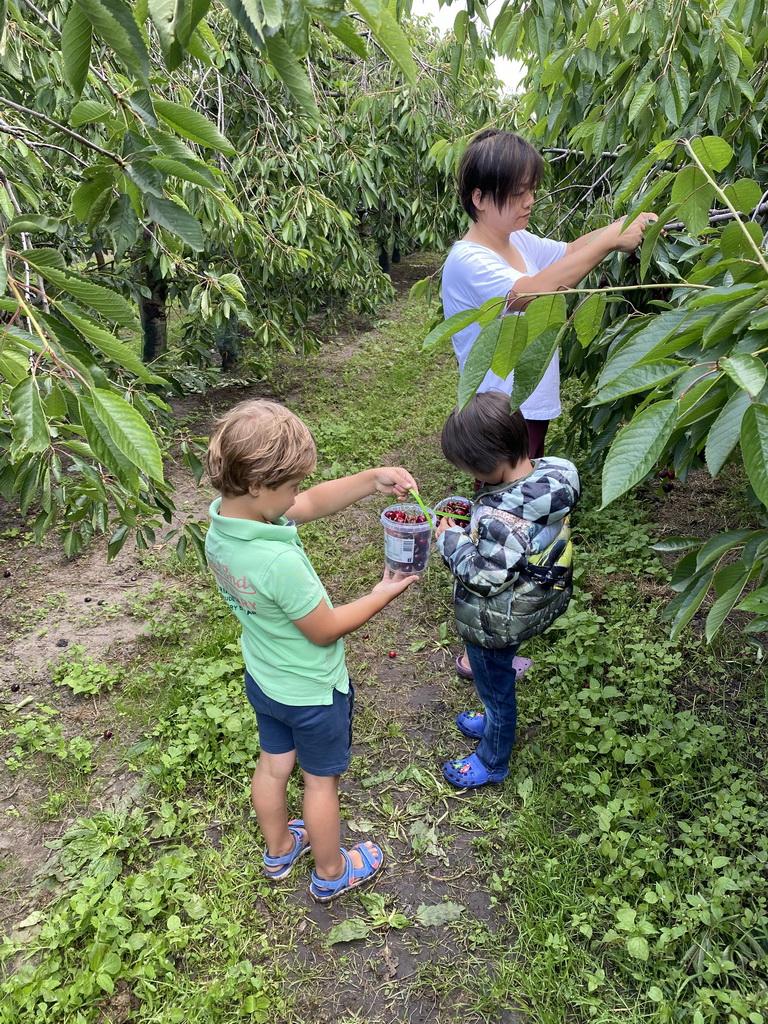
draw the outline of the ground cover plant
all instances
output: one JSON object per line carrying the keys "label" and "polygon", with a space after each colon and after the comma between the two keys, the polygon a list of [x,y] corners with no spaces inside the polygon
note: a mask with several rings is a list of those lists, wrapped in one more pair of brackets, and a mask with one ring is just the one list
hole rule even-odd
{"label": "ground cover plant", "polygon": [[[671,572],[649,546],[662,535],[687,530],[703,486],[693,477],[667,493],[644,487],[599,511],[599,482],[590,474],[575,517],[576,595],[567,616],[525,650],[535,661],[520,688],[520,739],[508,781],[496,788],[461,795],[442,780],[438,766],[468,745],[451,724],[457,711],[473,706],[472,688],[454,677],[449,575],[433,557],[417,589],[348,640],[347,648],[358,697],[354,758],[343,785],[344,831],[353,842],[371,835],[385,847],[389,865],[377,885],[327,908],[311,904],[301,871],[279,887],[262,878],[259,836],[249,812],[248,786],[257,743],[243,692],[236,623],[205,576],[160,554],[130,607],[139,639],[134,659],[90,655],[87,628],[76,638],[85,651],[62,657],[54,685],[3,696],[2,750],[15,784],[38,785],[49,797],[42,827],[26,808],[30,837],[41,826],[50,848],[41,848],[39,877],[12,891],[12,853],[6,852],[0,879],[5,887],[0,1022],[235,1022],[534,1022],[759,1024],[768,1019],[768,848],[764,826],[767,711],[761,639],[730,630],[704,645],[701,614],[674,640],[662,618]],[[448,465],[439,452],[438,431],[454,399],[457,378],[451,354],[437,358],[418,347],[428,310],[401,301],[374,330],[342,334],[308,362],[285,359],[268,387],[314,426],[321,457],[317,478],[363,469],[386,456],[409,467],[430,499],[471,493],[471,481]],[[383,497],[302,529],[302,539],[336,602],[355,597],[381,573]],[[99,708],[85,772],[50,731],[71,704]],[[709,519],[748,527],[753,512],[740,501],[737,477],[713,490]],[[245,392],[237,386],[198,401],[193,414],[198,433]],[[128,773],[131,785],[112,803],[100,795],[111,771]],[[552,452],[564,451],[569,422],[565,416],[551,437]],[[66,789],[69,812],[56,817],[54,795]],[[114,736],[108,743],[92,741],[108,724]],[[411,280],[434,268],[408,264]],[[42,736],[47,746],[35,750],[28,736]],[[570,382],[568,404],[582,396]],[[196,497],[201,513],[210,495]]]}

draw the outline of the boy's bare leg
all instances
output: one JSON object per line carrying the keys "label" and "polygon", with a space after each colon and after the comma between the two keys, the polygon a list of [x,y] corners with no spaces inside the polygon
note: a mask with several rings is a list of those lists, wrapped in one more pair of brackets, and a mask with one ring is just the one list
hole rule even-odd
{"label": "boy's bare leg", "polygon": [[[316,874],[320,879],[329,880],[339,879],[346,869],[346,863],[340,852],[340,819],[338,793],[339,776],[322,777],[303,773],[305,784],[303,807],[303,819],[309,833]],[[358,850],[350,849],[348,853],[355,868],[363,868],[363,859]]]}
{"label": "boy's bare leg", "polygon": [[294,847],[294,838],[287,828],[288,818],[286,794],[288,779],[294,766],[296,758],[295,750],[282,754],[261,753],[253,775],[251,787],[251,798],[266,845],[268,854],[272,857],[281,857],[291,852]]}

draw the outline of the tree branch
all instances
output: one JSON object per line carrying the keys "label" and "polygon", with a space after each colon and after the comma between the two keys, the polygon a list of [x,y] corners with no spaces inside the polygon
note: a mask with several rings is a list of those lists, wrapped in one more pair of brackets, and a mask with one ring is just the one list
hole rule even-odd
{"label": "tree branch", "polygon": [[10,108],[29,117],[34,117],[49,125],[58,131],[79,142],[88,148],[114,161],[122,168],[126,167],[125,161],[117,154],[104,149],[82,136],[43,114],[30,108],[15,103],[0,95],[0,104]]}

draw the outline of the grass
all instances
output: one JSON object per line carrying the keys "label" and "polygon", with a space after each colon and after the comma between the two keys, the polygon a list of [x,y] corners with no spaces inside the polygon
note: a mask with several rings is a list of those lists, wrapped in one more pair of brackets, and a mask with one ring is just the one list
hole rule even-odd
{"label": "grass", "polygon": [[[536,665],[519,689],[520,741],[505,785],[461,796],[442,780],[439,763],[467,746],[450,726],[472,692],[453,678],[454,638],[448,576],[435,558],[420,584],[346,642],[358,699],[353,762],[342,784],[345,833],[354,841],[373,834],[387,851],[390,866],[377,887],[322,910],[310,903],[304,871],[273,887],[260,872],[260,839],[247,800],[257,742],[242,687],[236,623],[204,577],[170,560],[162,582],[132,608],[148,635],[144,655],[99,701],[133,738],[122,754],[138,790],[120,809],[95,810],[64,831],[49,869],[55,887],[36,904],[33,923],[5,943],[0,1022],[223,1024],[242,1020],[283,1024],[383,1024],[390,1021],[552,1024],[764,1024],[768,1019],[768,844],[765,833],[766,710],[757,651],[733,630],[708,649],[694,631],[672,643],[657,620],[667,571],[648,552],[650,502],[631,497],[599,512],[595,481],[589,480],[576,517],[578,589],[567,616],[525,648]],[[403,305],[342,360],[338,345],[284,369],[274,386],[313,427],[321,454],[316,480],[392,461],[410,468],[428,502],[470,491],[472,483],[441,458],[436,436],[455,395],[456,377],[451,354],[419,351],[425,311]],[[302,539],[335,602],[356,598],[381,575],[380,498],[302,529]],[[47,770],[60,739],[53,720],[39,710],[40,726],[26,732],[28,771]],[[73,763],[58,791],[50,784],[41,816],[71,805]],[[102,688],[99,667],[81,661],[77,686]],[[567,416],[551,438],[553,452],[566,448]],[[300,786],[291,780],[291,807],[299,806]],[[87,753],[100,771],[103,747]]]}

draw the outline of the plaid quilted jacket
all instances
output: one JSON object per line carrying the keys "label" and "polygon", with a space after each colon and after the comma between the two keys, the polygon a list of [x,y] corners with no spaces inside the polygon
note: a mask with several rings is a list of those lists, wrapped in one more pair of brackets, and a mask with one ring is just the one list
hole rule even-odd
{"label": "plaid quilted jacket", "polygon": [[572,592],[572,581],[569,515],[580,494],[580,481],[574,464],[560,458],[546,457],[534,461],[534,470],[527,476],[511,483],[482,488],[476,496],[469,526],[448,528],[437,540],[438,549],[454,577],[454,605],[458,631],[464,641],[486,648],[499,649],[517,644],[544,631],[566,609]]}

